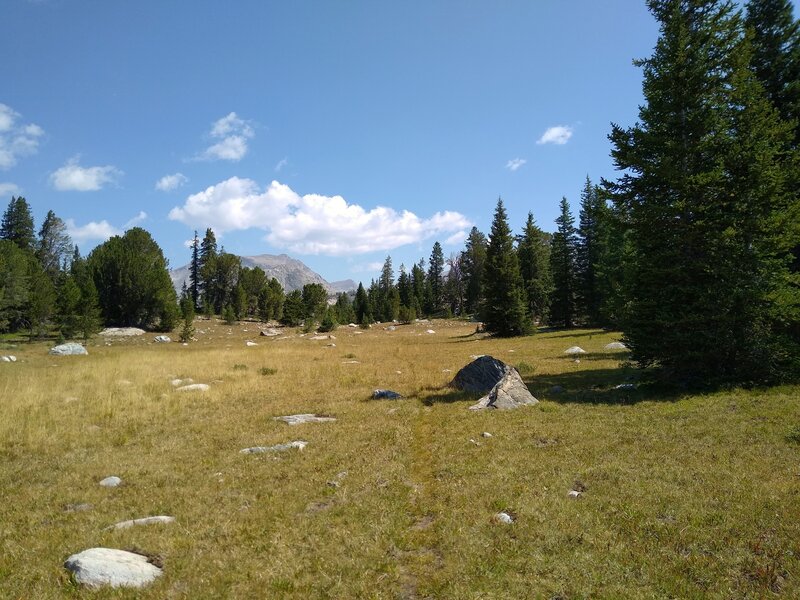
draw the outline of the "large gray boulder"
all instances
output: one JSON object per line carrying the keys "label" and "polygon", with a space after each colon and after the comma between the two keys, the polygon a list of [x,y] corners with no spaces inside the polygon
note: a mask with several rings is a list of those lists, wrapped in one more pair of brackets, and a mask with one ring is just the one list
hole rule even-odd
{"label": "large gray boulder", "polygon": [[116,549],[100,548],[92,548],[68,557],[63,566],[72,573],[76,582],[89,587],[100,587],[104,586],[119,587],[131,587],[140,588],[150,583],[162,574],[162,569],[152,564],[146,556]]}
{"label": "large gray boulder", "polygon": [[64,344],[58,345],[50,349],[49,354],[54,355],[88,355],[87,351],[81,344],[74,342],[69,342]]}
{"label": "large gray boulder", "polygon": [[538,403],[537,399],[533,397],[516,369],[490,356],[481,356],[460,370],[451,383],[451,387],[468,392],[485,394],[476,404],[470,407],[472,411],[486,408],[503,409],[511,409]]}
{"label": "large gray boulder", "polygon": [[104,337],[131,337],[144,335],[146,333],[143,329],[131,327],[124,327],[120,328],[107,328],[97,334]]}

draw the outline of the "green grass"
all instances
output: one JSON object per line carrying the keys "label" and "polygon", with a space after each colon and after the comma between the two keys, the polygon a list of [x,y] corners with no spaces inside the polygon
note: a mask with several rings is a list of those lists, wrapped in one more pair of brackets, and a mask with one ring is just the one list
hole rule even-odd
{"label": "green grass", "polygon": [[[800,448],[794,431],[800,421],[800,387],[685,395],[613,389],[639,373],[619,366],[627,354],[602,350],[616,336],[596,330],[542,333],[529,337],[503,340],[474,335],[474,324],[451,321],[398,327],[395,332],[338,328],[334,347],[299,336],[299,329],[246,348],[257,326],[197,320],[197,343],[147,344],[152,337],[89,344],[89,357],[50,357],[42,344],[16,346],[17,363],[0,363],[0,598],[82,597],[61,565],[68,555],[95,546],[134,549],[163,559],[165,575],[144,591],[100,590],[92,598],[610,598],[681,598],[800,597]],[[475,399],[445,388],[457,370],[478,354],[489,354],[518,366],[540,405],[509,412],[474,412],[466,409]],[[177,524],[104,531],[117,521],[159,514],[174,515]],[[333,414],[337,422],[290,427],[271,417],[302,412]],[[307,449],[279,454],[240,455],[239,448],[308,440]],[[208,393],[177,393],[169,383],[176,376],[212,385]],[[368,401],[373,388],[394,389],[406,398],[398,401]],[[110,474],[124,478],[122,487],[107,490],[96,483]],[[588,350],[578,364],[561,353],[572,344]],[[492,516],[502,509],[516,516],[513,525],[498,524]],[[66,504],[92,503],[90,512],[64,512]],[[587,489],[577,501],[566,497],[577,481]]]}

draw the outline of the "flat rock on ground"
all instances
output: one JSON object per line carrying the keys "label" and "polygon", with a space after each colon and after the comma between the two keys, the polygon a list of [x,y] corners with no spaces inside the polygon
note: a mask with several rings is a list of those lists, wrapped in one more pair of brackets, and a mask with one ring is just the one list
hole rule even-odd
{"label": "flat rock on ground", "polygon": [[111,530],[126,529],[134,526],[154,524],[167,524],[175,522],[175,517],[169,516],[149,516],[151,517],[146,517],[123,521],[117,523],[107,528]]}
{"label": "flat rock on ground", "polygon": [[17,360],[16,356],[12,355],[2,355],[4,356],[0,356],[0,362],[16,362]]}
{"label": "flat rock on ground", "polygon": [[154,342],[159,343],[169,343],[172,341],[170,337],[165,335],[159,335],[154,338]]}
{"label": "flat rock on ground", "polygon": [[564,354],[571,355],[577,355],[584,354],[587,352],[578,346],[573,346],[564,351]]}
{"label": "flat rock on ground", "polygon": [[120,328],[107,328],[97,334],[106,337],[127,337],[140,336],[146,333],[143,329],[131,327],[124,327]]}
{"label": "flat rock on ground", "polygon": [[87,350],[81,344],[73,342],[69,342],[64,344],[58,345],[50,349],[49,354],[54,355],[88,355]]}
{"label": "flat rock on ground", "polygon": [[104,586],[119,587],[132,587],[139,588],[149,584],[163,573],[162,569],[150,563],[146,556],[116,549],[100,548],[92,548],[68,557],[63,566],[72,573],[76,582],[87,587],[100,587]]}
{"label": "flat rock on ground", "polygon": [[194,384],[184,385],[177,387],[175,391],[180,392],[203,391],[203,392],[208,391],[211,387],[207,384],[198,383]]}
{"label": "flat rock on ground", "polygon": [[250,454],[270,452],[280,452],[290,450],[295,448],[302,451],[308,444],[308,442],[300,440],[296,440],[291,442],[267,447],[262,446],[247,448],[240,450],[240,453],[246,454]]}
{"label": "flat rock on ground", "polygon": [[486,393],[470,410],[477,410],[486,408],[509,409],[538,403],[537,399],[533,397],[516,369],[490,356],[481,356],[459,371],[449,385],[454,388],[474,393]]}
{"label": "flat rock on ground", "polygon": [[332,422],[336,420],[334,417],[312,414],[296,414],[298,415],[293,415],[274,417],[275,420],[283,421],[290,425],[296,425],[306,423],[317,423]]}
{"label": "flat rock on ground", "polygon": [[109,476],[100,481],[99,484],[104,487],[117,487],[122,484],[122,479],[116,476]]}
{"label": "flat rock on ground", "polygon": [[605,351],[606,350],[626,350],[628,349],[626,345],[621,342],[612,342],[604,346]]}
{"label": "flat rock on ground", "polygon": [[372,395],[372,399],[400,399],[404,397],[397,392],[391,390],[385,389],[375,389]]}

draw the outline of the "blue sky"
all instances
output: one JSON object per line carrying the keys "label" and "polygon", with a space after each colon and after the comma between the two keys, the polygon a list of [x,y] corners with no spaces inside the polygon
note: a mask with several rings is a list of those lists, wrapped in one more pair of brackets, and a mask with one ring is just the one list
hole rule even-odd
{"label": "blue sky", "polygon": [[84,254],[104,239],[137,223],[151,232],[174,267],[189,261],[185,243],[196,229],[215,228],[226,250],[241,254],[286,253],[301,259],[329,280],[351,278],[368,282],[389,253],[396,268],[429,256],[434,240],[442,242],[446,255],[462,248],[463,237],[473,224],[488,234],[496,199],[502,195],[516,232],[531,210],[541,228],[552,231],[560,197],[568,197],[575,213],[584,178],[614,177],[607,138],[611,122],[633,125],[641,98],[641,73],[631,59],[650,55],[658,29],[641,0],[408,1],[246,1],[234,2],[4,0],[0,31],[0,201],[5,208],[12,195],[24,195],[33,207],[37,228],[49,208],[66,221]]}

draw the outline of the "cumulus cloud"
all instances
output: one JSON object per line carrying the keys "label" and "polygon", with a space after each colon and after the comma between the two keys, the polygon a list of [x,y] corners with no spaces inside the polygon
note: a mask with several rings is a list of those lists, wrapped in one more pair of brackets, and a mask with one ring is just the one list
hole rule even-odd
{"label": "cumulus cloud", "polygon": [[448,237],[445,241],[445,245],[459,245],[463,243],[467,238],[468,234],[465,230],[461,230]]}
{"label": "cumulus cloud", "polygon": [[169,175],[165,175],[156,182],[155,187],[156,190],[165,191],[165,192],[174,190],[184,185],[188,182],[188,178],[181,173],[180,172]]}
{"label": "cumulus cloud", "polygon": [[217,141],[195,158],[199,160],[218,160],[239,161],[245,156],[248,150],[248,139],[253,138],[255,133],[249,122],[240,118],[234,111],[213,123],[208,136]]}
{"label": "cumulus cloud", "polygon": [[69,159],[66,164],[58,169],[50,175],[50,181],[54,188],[60,191],[97,191],[107,184],[116,182],[117,178],[123,175],[122,171],[113,166],[82,167],[78,164],[79,156]]}
{"label": "cumulus cloud", "polygon": [[11,196],[15,196],[21,194],[21,188],[15,184],[10,182],[0,183],[0,201],[4,197]]}
{"label": "cumulus cloud", "polygon": [[44,130],[36,124],[23,124],[19,122],[21,115],[5,104],[0,103],[0,169],[7,170],[16,165],[20,157],[31,155],[37,152],[40,140],[44,134]]}
{"label": "cumulus cloud", "polygon": [[367,210],[357,204],[350,204],[340,196],[327,196],[315,194],[299,195],[287,185],[274,181],[263,191],[254,180],[232,177],[187,198],[183,206],[172,208],[168,217],[199,229],[210,227],[217,233],[255,228],[267,231],[265,239],[272,245],[297,253],[339,256],[389,250],[437,236],[468,229],[472,224],[460,213],[450,211],[438,212],[428,218],[421,218],[407,210],[400,211],[380,206]]}
{"label": "cumulus cloud", "polygon": [[559,125],[548,128],[539,139],[536,143],[541,145],[551,143],[558,145],[562,145],[566,144],[573,134],[573,128],[568,126]]}
{"label": "cumulus cloud", "polygon": [[515,158],[508,161],[505,167],[511,171],[514,172],[526,164],[527,160],[520,158]]}
{"label": "cumulus cloud", "polygon": [[382,270],[384,263],[379,261],[375,261],[364,264],[358,264],[354,265],[350,268],[350,272],[355,273],[364,273],[377,272]]}
{"label": "cumulus cloud", "polygon": [[78,243],[84,243],[90,241],[104,241],[115,235],[121,235],[122,231],[114,227],[106,220],[96,222],[92,221],[82,226],[78,226],[72,218],[65,221],[68,233],[73,240]]}

